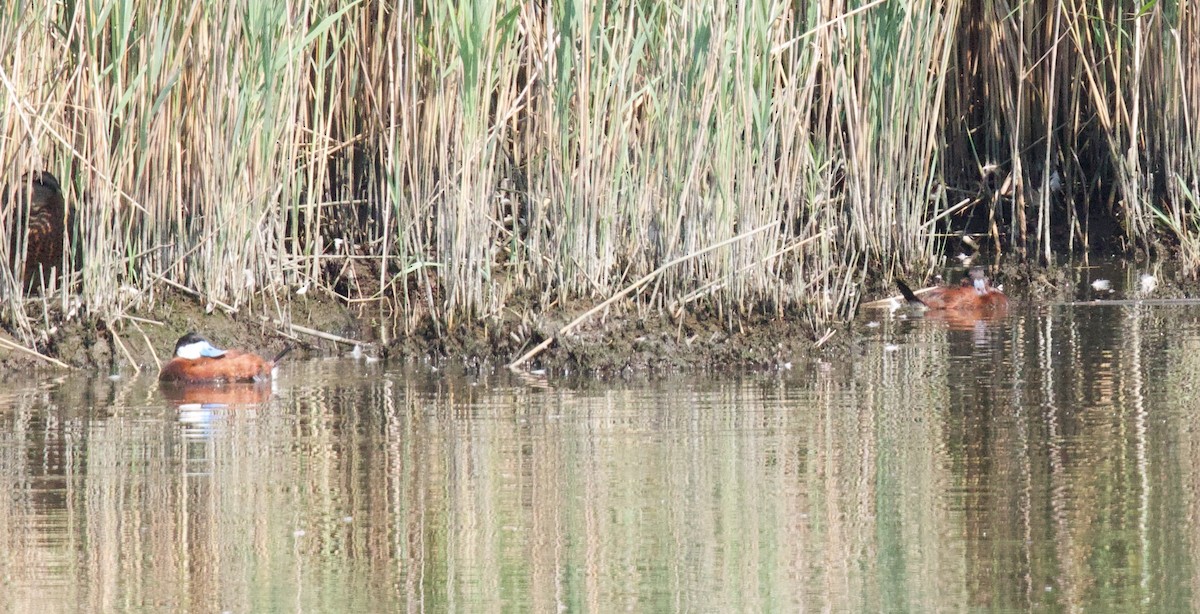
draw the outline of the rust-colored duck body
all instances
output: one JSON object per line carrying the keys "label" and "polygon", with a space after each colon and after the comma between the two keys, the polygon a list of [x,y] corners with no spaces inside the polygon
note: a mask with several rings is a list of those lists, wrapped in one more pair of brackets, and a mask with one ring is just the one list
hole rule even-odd
{"label": "rust-colored duck body", "polygon": [[269,361],[256,354],[237,350],[224,350],[216,347],[196,333],[189,333],[178,340],[173,358],[160,370],[159,381],[165,383],[207,385],[233,383],[256,383],[269,381],[272,376],[272,370],[290,350],[290,345]]}
{"label": "rust-colored duck body", "polygon": [[50,281],[52,272],[60,268],[64,245],[66,209],[59,182],[55,176],[48,172],[34,172],[24,176],[29,184],[13,191],[10,198],[5,197],[0,206],[13,208],[11,214],[15,222],[9,251],[14,257],[21,251],[22,232],[25,238],[23,270],[19,274],[26,290],[33,290]]}
{"label": "rust-colored duck body", "polygon": [[930,289],[918,296],[902,281],[897,278],[896,283],[905,299],[912,305],[920,305],[931,311],[939,311],[981,313],[996,313],[1007,309],[1009,299],[998,289],[993,287],[979,267],[971,269],[969,278],[963,280],[960,286],[943,286]]}

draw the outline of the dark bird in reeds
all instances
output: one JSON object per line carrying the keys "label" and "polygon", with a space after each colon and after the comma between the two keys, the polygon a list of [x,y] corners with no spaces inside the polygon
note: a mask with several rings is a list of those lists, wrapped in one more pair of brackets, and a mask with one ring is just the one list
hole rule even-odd
{"label": "dark bird in reeds", "polygon": [[18,272],[25,291],[35,290],[49,282],[54,272],[59,270],[62,259],[66,226],[65,219],[67,213],[59,182],[53,174],[44,171],[25,174],[23,185],[12,191],[6,190],[0,201],[0,210],[12,207],[13,231],[10,236],[10,267],[15,265],[24,240],[24,269]]}
{"label": "dark bird in reeds", "polygon": [[981,313],[1002,311],[1007,308],[1008,298],[998,289],[992,286],[980,267],[970,269],[969,277],[965,278],[959,286],[939,286],[923,291],[919,296],[900,279],[896,279],[897,286],[907,302],[913,306],[919,306],[932,311],[977,312]]}
{"label": "dark bird in reeds", "polygon": [[226,350],[215,347],[203,337],[195,333],[188,333],[179,339],[176,345],[174,357],[162,369],[159,376],[159,382],[181,384],[201,384],[252,383],[266,382],[271,379],[273,370],[290,350],[291,346],[286,347],[271,360],[267,361],[257,354],[236,350]]}

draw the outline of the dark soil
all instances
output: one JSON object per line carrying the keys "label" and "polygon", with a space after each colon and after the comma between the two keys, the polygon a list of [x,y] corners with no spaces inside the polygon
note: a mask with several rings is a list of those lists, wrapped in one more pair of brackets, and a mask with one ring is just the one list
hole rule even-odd
{"label": "dark soil", "polygon": [[[818,349],[810,328],[786,317],[748,316],[731,317],[687,312],[677,319],[657,310],[640,310],[628,303],[585,323],[528,362],[528,369],[561,374],[616,375],[635,372],[744,368],[773,368],[843,351],[847,339],[845,326]],[[269,357],[291,344],[295,356],[325,356],[351,352],[354,347],[305,334],[289,334],[273,322],[275,315],[247,309],[231,314],[217,309],[210,313],[194,298],[180,294],[167,297],[155,310],[129,312],[127,317],[110,322],[75,317],[39,334],[37,352],[83,370],[105,373],[129,373],[136,368],[156,372],[160,363],[169,359],[177,339],[189,331],[199,331],[218,346],[251,349]],[[426,324],[389,342],[381,342],[380,315],[369,311],[353,312],[332,298],[295,301],[290,305],[292,324],[363,342],[363,351],[385,359],[419,361],[472,372],[501,369],[592,306],[582,302],[543,315],[527,317],[526,322],[498,320],[472,323],[447,332]],[[36,357],[0,346],[0,374],[55,367]],[[0,333],[7,341],[18,342],[8,331]]]}
{"label": "dark soil", "polygon": [[[555,374],[616,375],[659,372],[746,369],[775,369],[849,359],[856,353],[863,328],[854,322],[833,326],[834,333],[818,345],[818,335],[800,318],[787,315],[763,315],[759,309],[745,314],[718,313],[702,307],[678,317],[628,301],[588,321],[567,336],[558,339],[527,363],[527,369]],[[269,357],[290,344],[296,357],[325,356],[350,352],[354,347],[304,333],[288,333],[273,321],[279,316],[258,304],[229,314],[217,308],[210,313],[193,296],[167,295],[154,310],[128,312],[128,316],[107,322],[83,317],[69,318],[48,330],[37,332],[36,351],[80,369],[104,373],[129,373],[136,368],[156,373],[159,363],[170,358],[177,338],[190,331],[200,331],[218,346],[251,349]],[[363,352],[385,359],[427,362],[443,368],[480,372],[502,369],[593,305],[581,301],[545,314],[478,321],[447,331],[428,323],[384,341],[390,319],[368,309],[349,309],[336,299],[295,297],[288,306],[293,324],[363,343]],[[1078,266],[1037,267],[1012,265],[1000,268],[993,276],[1017,302],[1043,303],[1088,297],[1090,279],[1102,273]],[[55,369],[41,359],[0,346],[0,377],[33,369]],[[1193,280],[1160,272],[1156,297],[1189,296]],[[877,279],[863,288],[863,302],[896,294]],[[914,278],[913,286],[933,282]],[[0,337],[17,342],[6,330]],[[62,319],[51,312],[47,320]],[[946,277],[960,274],[952,269]]]}
{"label": "dark soil", "polygon": [[[278,316],[259,307],[228,313],[218,308],[209,312],[197,299],[180,293],[166,295],[154,309],[132,309],[123,317],[109,321],[81,316],[64,318],[52,311],[47,319],[60,322],[48,329],[35,327],[37,341],[34,348],[40,353],[80,369],[106,373],[129,372],[137,369],[157,371],[158,365],[171,357],[176,341],[187,332],[199,332],[219,346],[254,350],[269,358],[290,344],[299,354],[322,355],[339,351],[335,344],[315,338],[288,334],[271,320]],[[315,300],[296,299],[289,305],[293,323],[330,333],[351,338],[362,331],[362,323],[333,299]],[[37,368],[51,368],[45,360],[0,345],[0,374]],[[19,344],[9,330],[0,331],[0,339]]]}

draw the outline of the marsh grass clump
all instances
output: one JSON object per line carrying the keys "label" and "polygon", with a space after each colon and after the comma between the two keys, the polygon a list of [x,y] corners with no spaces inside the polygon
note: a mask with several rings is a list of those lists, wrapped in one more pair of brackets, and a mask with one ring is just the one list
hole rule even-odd
{"label": "marsh grass clump", "polygon": [[[1134,11],[1114,3],[994,5],[947,0],[917,5],[884,1],[845,7],[814,2],[539,3],[493,0],[427,4],[359,1],[234,3],[110,0],[94,3],[48,3],[0,9],[1,180],[11,184],[27,172],[46,169],[57,176],[80,222],[61,259],[70,282],[39,298],[27,294],[10,269],[3,272],[5,328],[36,345],[58,317],[91,317],[118,328],[131,309],[151,307],[168,293],[185,292],[215,309],[260,311],[287,322],[294,298],[312,293],[379,310],[401,331],[527,316],[579,299],[598,303],[635,284],[636,310],[705,309],[729,318],[752,313],[803,318],[815,339],[856,309],[863,280],[905,268],[931,268],[964,234],[989,256],[1049,260],[1054,250],[1178,248],[1191,268],[1200,265],[1196,195],[1200,177],[1196,139],[1198,19],[1187,3],[1157,1]],[[10,262],[20,263],[23,247],[2,242]],[[0,220],[12,237],[16,217],[7,209]]]}

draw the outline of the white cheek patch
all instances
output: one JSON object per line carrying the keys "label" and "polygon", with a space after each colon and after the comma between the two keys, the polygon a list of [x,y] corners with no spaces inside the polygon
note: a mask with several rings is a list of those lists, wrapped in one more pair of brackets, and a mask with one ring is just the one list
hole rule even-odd
{"label": "white cheek patch", "polygon": [[177,350],[176,355],[181,358],[189,360],[196,360],[203,356],[212,358],[219,357],[225,354],[225,351],[215,347],[206,341],[200,341],[181,346]]}

